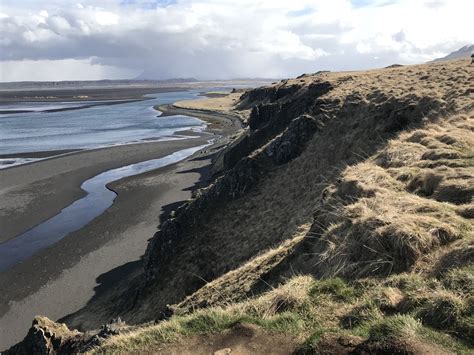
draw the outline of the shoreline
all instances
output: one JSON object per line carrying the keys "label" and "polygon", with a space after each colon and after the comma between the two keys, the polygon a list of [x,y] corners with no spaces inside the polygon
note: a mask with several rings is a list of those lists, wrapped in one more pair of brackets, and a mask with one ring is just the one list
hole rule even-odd
{"label": "shoreline", "polygon": [[[183,115],[192,116],[203,120],[209,123],[209,129],[214,130],[222,131],[223,134],[229,134],[230,130],[233,132],[243,127],[238,117],[230,114],[226,114],[219,112],[208,110],[203,110],[182,108],[178,107],[173,104],[164,104],[155,106],[153,108],[161,113],[160,117],[165,117],[177,115]],[[221,121],[224,120],[224,123]]]}
{"label": "shoreline", "polygon": [[[0,327],[2,334],[0,341],[0,349],[6,348],[22,338],[36,314],[43,314],[53,319],[64,318],[82,309],[94,297],[104,290],[115,285],[100,280],[108,280],[111,274],[128,277],[140,269],[140,260],[150,239],[160,224],[172,210],[191,197],[192,191],[207,184],[211,176],[212,156],[228,143],[229,137],[241,125],[230,118],[208,113],[205,118],[187,109],[187,115],[203,119],[210,124],[202,133],[181,131],[174,134],[181,137],[188,133],[192,134],[186,139],[139,143],[72,152],[50,157],[39,161],[0,170],[0,201],[2,233],[0,242],[9,239],[57,214],[61,209],[86,194],[79,187],[83,181],[104,171],[142,161],[158,158],[188,147],[197,146],[213,138],[219,138],[213,145],[182,161],[149,172],[115,181],[106,186],[118,194],[112,206],[81,229],[71,233],[56,243],[0,274],[0,287],[5,290],[0,297]],[[101,322],[100,317],[89,322]],[[166,113],[173,116],[172,109]],[[173,114],[184,114],[180,111]]]}
{"label": "shoreline", "polygon": [[[81,151],[54,156],[20,165],[5,168],[0,170],[0,223],[1,227],[0,243],[8,240],[41,223],[59,213],[61,209],[70,204],[86,194],[79,186],[86,180],[105,171],[144,161],[163,157],[181,149],[199,145],[207,140],[206,134],[199,135],[201,136],[184,139],[121,145]],[[54,194],[49,193],[54,190]]]}

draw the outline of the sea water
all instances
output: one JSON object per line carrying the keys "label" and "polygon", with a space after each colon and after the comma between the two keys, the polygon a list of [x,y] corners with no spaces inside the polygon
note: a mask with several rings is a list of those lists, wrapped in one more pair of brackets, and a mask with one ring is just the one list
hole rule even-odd
{"label": "sea water", "polygon": [[42,151],[85,149],[163,138],[171,135],[176,132],[204,126],[204,122],[196,118],[183,115],[157,117],[161,114],[152,107],[154,106],[194,98],[198,95],[198,91],[180,91],[147,95],[149,100],[122,103],[122,104],[104,105],[57,112],[47,112],[51,107],[58,108],[64,108],[90,105],[90,102],[78,103],[72,103],[68,102],[51,104],[26,102],[0,106],[0,110],[29,110],[32,112],[20,113],[9,113],[0,115],[0,155]]}

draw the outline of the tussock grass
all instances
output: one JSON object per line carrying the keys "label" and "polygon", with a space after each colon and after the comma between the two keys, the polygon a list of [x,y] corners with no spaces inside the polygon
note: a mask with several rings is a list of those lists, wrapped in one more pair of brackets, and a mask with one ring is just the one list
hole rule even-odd
{"label": "tussock grass", "polygon": [[[474,127],[474,117],[470,114],[455,116],[440,122],[432,123],[414,132],[404,133],[392,141],[380,152],[363,162],[345,169],[339,182],[326,188],[322,201],[316,211],[317,221],[311,230],[320,237],[313,248],[319,259],[319,275],[324,276],[344,275],[351,276],[385,275],[422,268],[432,268],[440,255],[436,253],[442,246],[444,251],[461,243],[468,243],[474,239],[473,225],[469,220],[470,203],[474,195],[474,164],[466,165],[464,160],[474,156],[474,138],[472,134]],[[442,164],[433,169],[424,166],[424,160],[451,161],[451,165]],[[457,153],[447,154],[448,147]]]}
{"label": "tussock grass", "polygon": [[[188,314],[174,316],[157,324],[137,329],[109,339],[99,348],[92,350],[96,352],[136,352],[166,347],[167,343],[175,343],[194,336],[208,336],[211,340],[213,334],[225,332],[238,324],[254,324],[271,333],[279,333],[297,340],[301,345],[296,353],[313,353],[322,339],[342,337],[372,344],[381,344],[397,341],[404,343],[417,339],[438,345],[446,349],[460,353],[470,351],[469,338],[472,334],[472,302],[461,298],[444,288],[443,280],[431,279],[426,282],[419,276],[403,274],[388,278],[385,282],[376,282],[372,279],[349,283],[339,278],[323,280],[316,280],[311,277],[301,276],[291,278],[284,284],[255,298],[249,298],[245,301],[193,311]],[[408,297],[416,298],[411,307],[405,307],[401,299]],[[452,273],[461,273],[460,269]]]}
{"label": "tussock grass", "polygon": [[305,224],[298,227],[296,232],[291,239],[285,241],[279,245],[263,252],[238,268],[227,273],[215,280],[207,283],[197,291],[178,304],[171,307],[175,314],[182,314],[200,308],[207,306],[226,306],[239,301],[245,300],[251,289],[254,284],[260,281],[260,277],[276,266],[286,256],[291,253],[294,248],[304,237],[310,228],[310,224]]}
{"label": "tussock grass", "polygon": [[365,323],[374,322],[383,318],[383,314],[377,304],[371,300],[368,301],[360,305],[356,306],[346,315],[341,319],[341,324],[343,328],[350,329],[360,326]]}
{"label": "tussock grass", "polygon": [[230,305],[226,307],[213,307],[193,312],[187,315],[175,316],[158,324],[141,328],[126,334],[114,337],[106,341],[100,348],[94,349],[94,352],[112,352],[149,350],[170,342],[175,342],[188,336],[211,334],[224,331],[239,323],[248,323],[255,324],[270,332],[276,332],[297,335],[307,326],[302,316],[302,312],[305,308],[309,299],[308,290],[313,281],[310,277],[295,277],[285,285],[266,294],[261,297]]}
{"label": "tussock grass", "polygon": [[369,340],[376,341],[385,341],[391,338],[415,337],[420,331],[422,326],[421,322],[414,318],[410,316],[406,315],[394,315],[396,316],[387,317],[383,319],[375,321],[371,326],[369,332]]}
{"label": "tussock grass", "polygon": [[465,305],[461,298],[447,291],[438,291],[427,298],[420,310],[418,314],[424,323],[438,329],[445,329],[452,328],[462,317],[465,312]]}
{"label": "tussock grass", "polygon": [[474,264],[466,267],[449,270],[445,275],[443,275],[442,281],[445,287],[462,295],[474,295]]}

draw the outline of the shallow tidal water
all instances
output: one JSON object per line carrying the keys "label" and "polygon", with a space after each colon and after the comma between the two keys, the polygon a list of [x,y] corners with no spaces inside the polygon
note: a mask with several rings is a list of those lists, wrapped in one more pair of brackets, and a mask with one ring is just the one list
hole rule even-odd
{"label": "shallow tidal water", "polygon": [[148,100],[117,104],[116,101],[110,101],[114,104],[82,108],[74,110],[54,112],[45,112],[46,109],[86,105],[91,102],[77,103],[71,103],[67,102],[51,104],[26,102],[3,106],[3,109],[19,110],[26,109],[32,111],[25,113],[10,113],[0,115],[0,155],[42,151],[81,149],[85,149],[157,139],[169,136],[176,132],[205,126],[201,120],[188,116],[180,115],[164,117],[156,117],[161,114],[152,107],[154,106],[189,99],[193,99],[197,97],[198,91],[182,91],[147,95]]}

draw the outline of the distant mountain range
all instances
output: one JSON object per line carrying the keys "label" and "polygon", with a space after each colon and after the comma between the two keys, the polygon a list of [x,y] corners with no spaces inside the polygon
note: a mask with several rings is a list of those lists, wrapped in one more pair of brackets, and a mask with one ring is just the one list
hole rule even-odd
{"label": "distant mountain range", "polygon": [[474,53],[474,46],[472,43],[471,45],[467,45],[461,48],[460,49],[449,54],[444,57],[435,59],[431,62],[437,62],[455,59],[470,58],[472,53]]}
{"label": "distant mountain range", "polygon": [[153,81],[173,83],[184,83],[195,82],[199,81],[197,79],[192,77],[190,78],[175,78],[163,79],[159,79],[159,76],[153,73],[147,71],[143,71],[141,74],[130,80],[143,81]]}

